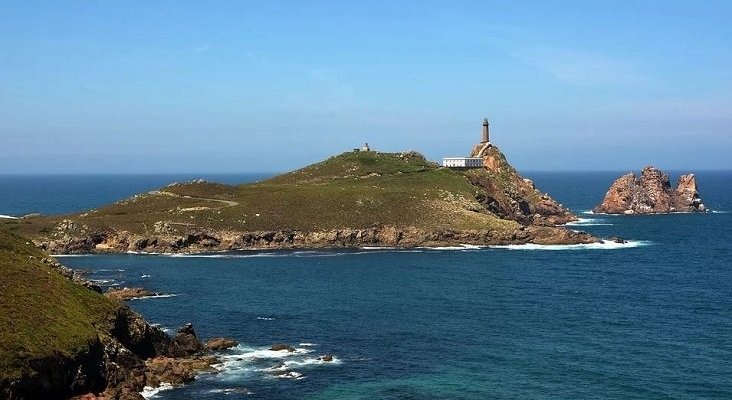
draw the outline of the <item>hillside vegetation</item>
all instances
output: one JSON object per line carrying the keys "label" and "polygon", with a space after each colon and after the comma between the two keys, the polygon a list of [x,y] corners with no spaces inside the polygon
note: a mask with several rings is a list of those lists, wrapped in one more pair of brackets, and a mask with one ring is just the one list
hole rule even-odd
{"label": "hillside vegetation", "polygon": [[459,243],[486,244],[539,242],[546,243],[583,242],[596,239],[586,236],[568,235],[566,231],[545,229],[528,231],[522,227],[560,224],[576,218],[551,198],[535,189],[532,182],[521,177],[496,147],[490,147],[485,152],[485,168],[459,170],[439,167],[418,153],[347,152],[301,169],[259,182],[235,186],[202,181],[176,183],[83,213],[58,216],[27,217],[5,223],[12,229],[30,237],[51,251],[66,252],[110,251],[198,251],[249,248],[273,248],[364,246],[437,246]]}
{"label": "hillside vegetation", "polygon": [[116,313],[120,305],[110,301],[99,294],[72,282],[42,260],[47,256],[30,243],[16,235],[0,228],[0,382],[17,379],[24,375],[34,374],[30,364],[38,360],[62,357],[72,359],[80,353],[88,350],[91,343],[98,340],[98,326],[104,324],[108,317]]}
{"label": "hillside vegetation", "polygon": [[[479,191],[462,173],[439,167],[415,153],[349,152],[310,166],[257,183],[233,186],[197,181],[181,184],[173,184],[156,191],[135,196],[96,210],[74,215],[32,218],[9,222],[19,231],[34,236],[62,236],[67,230],[84,229],[113,229],[154,235],[156,222],[167,222],[166,233],[183,233],[192,227],[237,231],[296,230],[321,230],[345,228],[364,228],[382,225],[409,226],[420,228],[487,229],[514,228],[516,223],[499,219],[476,200]],[[73,220],[74,226],[58,226],[65,219]]]}

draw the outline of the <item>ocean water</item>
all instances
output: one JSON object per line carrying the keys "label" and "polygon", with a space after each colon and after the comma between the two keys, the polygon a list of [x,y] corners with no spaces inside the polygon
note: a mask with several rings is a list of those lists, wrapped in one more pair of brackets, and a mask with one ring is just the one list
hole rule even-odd
{"label": "ocean water", "polygon": [[[145,393],[151,398],[172,399],[565,399],[732,398],[732,213],[732,172],[702,172],[697,175],[703,200],[715,213],[648,216],[614,216],[583,214],[600,200],[617,173],[528,173],[538,186],[577,212],[584,219],[572,227],[603,236],[619,236],[631,241],[623,245],[588,246],[422,249],[241,252],[193,256],[149,255],[115,255],[62,257],[64,264],[88,270],[103,285],[143,286],[170,296],[135,300],[129,304],[151,321],[169,330],[191,321],[201,337],[231,336],[242,344],[224,354],[219,374],[204,374],[187,386]],[[1,179],[0,214],[18,214],[32,211],[63,212],[100,205],[97,188],[68,176],[51,196],[76,199],[64,207],[47,198],[35,199],[32,207],[17,202],[24,197]],[[141,184],[119,178],[114,194],[125,197]],[[273,343],[287,343],[298,349],[291,354],[267,350]],[[329,364],[316,359],[326,353],[336,357]],[[18,187],[33,186],[19,178]]]}

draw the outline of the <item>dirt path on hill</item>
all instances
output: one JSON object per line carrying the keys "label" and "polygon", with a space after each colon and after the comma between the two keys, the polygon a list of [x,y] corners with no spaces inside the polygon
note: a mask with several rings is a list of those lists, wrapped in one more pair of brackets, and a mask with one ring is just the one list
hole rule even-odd
{"label": "dirt path on hill", "polygon": [[226,207],[230,207],[239,205],[239,203],[235,201],[212,198],[199,197],[179,195],[174,193],[156,190],[148,192],[151,194],[170,196],[174,197],[190,199],[218,202],[224,204],[222,208]]}

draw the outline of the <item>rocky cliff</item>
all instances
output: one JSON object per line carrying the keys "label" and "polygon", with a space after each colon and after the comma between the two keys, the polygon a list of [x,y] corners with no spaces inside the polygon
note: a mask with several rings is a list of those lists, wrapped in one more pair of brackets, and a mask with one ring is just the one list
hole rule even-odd
{"label": "rocky cliff", "polygon": [[[85,398],[94,398],[96,392],[108,400],[121,399],[143,399],[138,393],[147,385],[157,385],[161,382],[180,383],[192,379],[196,369],[201,369],[212,362],[207,355],[199,354],[202,348],[191,327],[185,327],[172,339],[159,329],[148,324],[140,315],[118,302],[107,299],[95,290],[93,285],[81,285],[78,277],[24,239],[0,229],[0,387],[0,399],[63,399],[86,394]],[[176,368],[167,368],[162,372],[156,367],[163,360]]]}
{"label": "rocky cliff", "polygon": [[683,175],[679,178],[676,189],[671,186],[668,175],[651,166],[643,168],[640,176],[631,173],[618,178],[611,186],[601,204],[594,208],[592,212],[612,214],[647,214],[685,212],[703,212],[708,211],[699,196],[696,179],[694,174]]}
{"label": "rocky cliff", "polygon": [[539,191],[531,180],[521,176],[497,147],[489,143],[474,145],[471,156],[483,158],[483,169],[475,169],[467,171],[466,175],[472,184],[482,189],[479,199],[486,207],[500,217],[516,221],[525,225],[543,225],[547,226],[561,224],[576,221],[577,217],[561,204],[555,200],[547,193]]}

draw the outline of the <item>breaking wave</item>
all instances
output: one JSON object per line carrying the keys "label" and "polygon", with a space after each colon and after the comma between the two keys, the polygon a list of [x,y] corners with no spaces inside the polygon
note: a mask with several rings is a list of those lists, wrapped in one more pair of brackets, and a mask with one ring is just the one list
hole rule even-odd
{"label": "breaking wave", "polygon": [[2,214],[0,214],[0,219],[19,219],[19,218],[14,216]]}
{"label": "breaking wave", "polygon": [[166,298],[175,297],[178,295],[176,294],[159,294],[157,295],[153,295],[137,297],[130,299],[133,300],[140,300],[158,298]]}
{"label": "breaking wave", "polygon": [[175,387],[171,384],[167,383],[163,383],[158,387],[154,388],[149,386],[144,387],[142,392],[139,393],[146,399],[153,399],[157,398],[158,393],[165,390],[169,390]]}
{"label": "breaking wave", "polygon": [[600,243],[599,243],[564,245],[547,245],[531,244],[509,245],[491,246],[491,248],[499,249],[518,250],[543,250],[552,251],[575,250],[614,250],[640,247],[649,245],[652,243],[648,241],[628,241],[621,243],[608,240]]}
{"label": "breaking wave", "polygon": [[609,226],[614,224],[605,222],[605,220],[596,218],[579,218],[579,220],[577,221],[567,223],[566,226]]}
{"label": "breaking wave", "polygon": [[212,366],[220,372],[214,376],[224,381],[237,382],[247,378],[254,379],[268,378],[301,380],[305,378],[308,369],[325,367],[342,364],[342,360],[333,356],[331,361],[324,361],[322,356],[313,354],[313,349],[309,348],[317,345],[313,343],[301,343],[292,351],[274,351],[267,347],[251,347],[243,345],[239,345],[227,351],[227,353],[219,356],[221,362]]}

